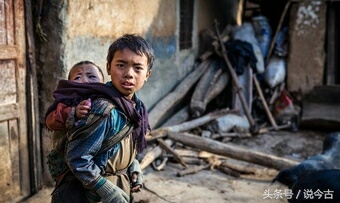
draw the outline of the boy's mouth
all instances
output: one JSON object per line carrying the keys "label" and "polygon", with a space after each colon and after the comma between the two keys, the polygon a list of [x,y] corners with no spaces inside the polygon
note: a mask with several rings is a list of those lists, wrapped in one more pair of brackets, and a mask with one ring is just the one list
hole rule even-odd
{"label": "boy's mouth", "polygon": [[130,88],[134,86],[134,84],[130,82],[123,82],[122,85],[124,88]]}

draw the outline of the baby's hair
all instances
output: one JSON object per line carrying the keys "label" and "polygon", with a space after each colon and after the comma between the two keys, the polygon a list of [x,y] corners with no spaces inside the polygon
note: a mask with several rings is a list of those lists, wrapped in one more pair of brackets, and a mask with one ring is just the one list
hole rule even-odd
{"label": "baby's hair", "polygon": [[154,52],[153,48],[152,47],[145,39],[140,36],[133,34],[126,34],[114,41],[110,46],[108,50],[107,59],[107,63],[110,64],[116,51],[120,51],[125,49],[126,48],[130,49],[130,50],[139,55],[144,55],[147,57],[148,61],[148,68],[150,71],[152,67],[155,59]]}
{"label": "baby's hair", "polygon": [[69,77],[71,77],[70,72],[71,74],[72,69],[78,66],[83,65],[89,64],[93,65],[98,68],[99,71],[103,79],[104,78],[105,78],[103,73],[100,67],[94,63],[90,61],[84,60],[85,61],[81,61],[73,65],[69,72],[68,79],[68,80],[72,79]]}

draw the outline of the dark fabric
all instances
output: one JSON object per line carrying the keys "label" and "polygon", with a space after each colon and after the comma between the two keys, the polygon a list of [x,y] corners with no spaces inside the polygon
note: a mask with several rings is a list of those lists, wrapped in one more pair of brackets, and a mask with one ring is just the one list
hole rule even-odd
{"label": "dark fabric", "polygon": [[88,202],[85,195],[86,194],[86,190],[82,185],[78,179],[77,179],[73,176],[68,178],[70,179],[66,179],[56,187],[52,194],[52,198],[51,202],[54,203],[84,203]]}
{"label": "dark fabric", "polygon": [[254,53],[254,52],[253,48],[251,44],[245,41],[237,40],[228,40],[225,44],[225,46],[227,51],[227,55],[229,59],[231,64],[234,68],[237,75],[242,75],[244,71],[244,68],[248,66],[249,64],[252,69],[253,69],[254,73],[256,73],[256,67],[257,59]]}
{"label": "dark fabric", "polygon": [[53,94],[55,100],[45,113],[45,119],[49,113],[56,109],[58,103],[63,103],[69,106],[75,106],[81,101],[90,98],[94,100],[98,98],[106,98],[111,100],[117,108],[125,114],[134,124],[133,137],[137,144],[137,151],[142,152],[145,148],[147,144],[146,141],[145,136],[148,129],[150,130],[148,119],[148,114],[144,105],[143,102],[135,97],[137,107],[140,106],[138,110],[135,107],[133,101],[130,100],[121,95],[119,91],[110,83],[105,84],[99,83],[78,83],[66,80],[60,80],[56,89]]}

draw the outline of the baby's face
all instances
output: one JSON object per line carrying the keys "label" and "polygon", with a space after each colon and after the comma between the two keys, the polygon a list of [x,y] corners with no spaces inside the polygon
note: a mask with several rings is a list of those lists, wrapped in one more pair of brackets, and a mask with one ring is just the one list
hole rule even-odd
{"label": "baby's face", "polygon": [[113,59],[110,64],[107,64],[107,71],[111,77],[111,81],[114,86],[127,98],[131,99],[136,91],[142,88],[146,80],[147,80],[151,73],[148,69],[148,61],[145,55],[140,56],[127,48],[121,51],[117,51],[114,55]]}
{"label": "baby's face", "polygon": [[97,82],[102,83],[104,82],[104,80],[102,76],[97,67],[91,64],[83,64],[73,68],[70,73],[70,81],[81,83],[93,83]]}

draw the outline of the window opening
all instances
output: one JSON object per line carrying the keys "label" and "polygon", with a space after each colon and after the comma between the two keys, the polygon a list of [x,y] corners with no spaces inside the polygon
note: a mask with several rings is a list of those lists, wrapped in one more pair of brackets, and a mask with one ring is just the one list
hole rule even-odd
{"label": "window opening", "polygon": [[192,48],[192,41],[193,21],[193,13],[194,7],[193,9],[194,1],[195,0],[180,0],[180,25],[179,38],[180,36],[179,42],[180,50],[188,49]]}

